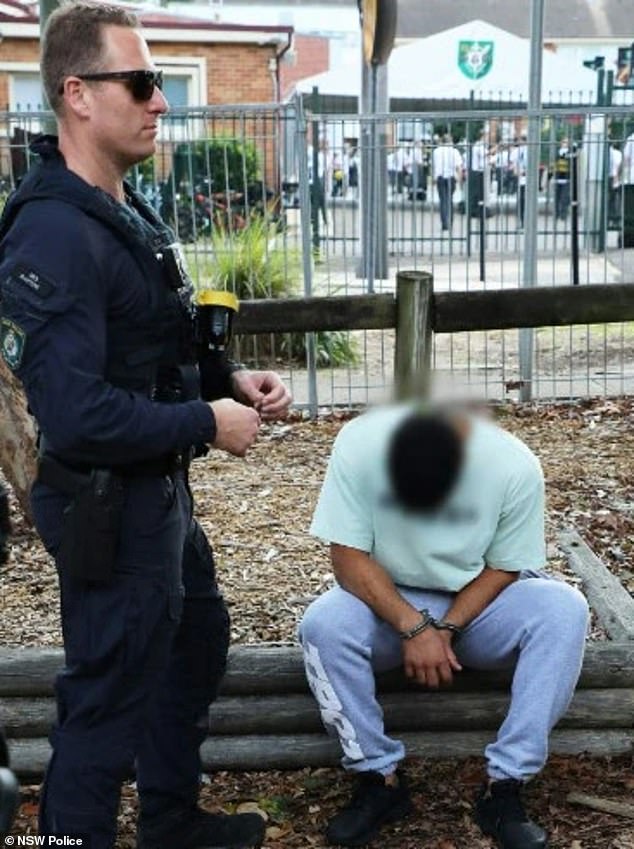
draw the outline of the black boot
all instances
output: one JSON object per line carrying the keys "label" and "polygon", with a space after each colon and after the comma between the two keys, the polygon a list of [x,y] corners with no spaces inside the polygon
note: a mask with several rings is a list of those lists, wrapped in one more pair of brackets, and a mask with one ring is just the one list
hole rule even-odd
{"label": "black boot", "polygon": [[137,849],[260,849],[265,835],[265,822],[259,815],[250,813],[231,815],[210,814],[193,805],[188,811],[168,812],[152,819],[141,817],[138,823]]}
{"label": "black boot", "polygon": [[371,840],[382,826],[406,817],[412,810],[410,795],[403,776],[400,772],[396,774],[398,783],[391,785],[385,783],[385,776],[375,772],[359,773],[357,786],[349,802],[329,823],[326,830],[326,838],[328,843],[345,846],[363,846]]}
{"label": "black boot", "polygon": [[474,819],[485,835],[493,837],[500,849],[547,849],[547,834],[541,827],[529,819],[522,805],[521,794],[522,782],[511,779],[488,782],[484,785],[475,803]]}

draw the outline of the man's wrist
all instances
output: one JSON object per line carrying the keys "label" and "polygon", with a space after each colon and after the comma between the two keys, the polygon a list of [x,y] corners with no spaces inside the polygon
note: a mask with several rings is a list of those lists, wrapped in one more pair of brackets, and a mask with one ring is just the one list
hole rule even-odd
{"label": "man's wrist", "polygon": [[421,617],[418,622],[408,629],[399,631],[399,636],[403,641],[407,641],[413,638],[434,624],[434,619],[426,608],[420,611]]}
{"label": "man's wrist", "polygon": [[460,638],[463,632],[463,628],[445,619],[433,620],[433,627],[438,631],[442,633],[448,634],[451,641]]}

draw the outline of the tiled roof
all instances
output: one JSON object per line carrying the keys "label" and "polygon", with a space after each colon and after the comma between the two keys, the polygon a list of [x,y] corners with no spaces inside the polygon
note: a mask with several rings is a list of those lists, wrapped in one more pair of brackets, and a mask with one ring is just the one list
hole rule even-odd
{"label": "tiled roof", "polygon": [[[530,2],[517,2],[505,3],[498,0],[437,0],[433,3],[420,0],[399,0],[397,32],[398,37],[420,38],[457,26],[475,18],[481,19],[522,37],[530,37]],[[544,38],[623,38],[624,44],[634,40],[634,0],[546,0],[544,8]]]}
{"label": "tiled roof", "polygon": [[[208,19],[202,19],[188,16],[186,6],[183,6],[183,13],[140,6],[132,2],[120,3],[133,10],[137,15],[143,26],[152,28],[175,29],[196,29],[208,31],[238,31],[249,32],[282,33],[289,35],[294,30],[291,26],[281,26],[259,25],[255,23],[251,25],[212,22]],[[38,4],[33,2],[24,3],[19,0],[0,0],[0,21],[20,23],[35,23],[39,22]]]}

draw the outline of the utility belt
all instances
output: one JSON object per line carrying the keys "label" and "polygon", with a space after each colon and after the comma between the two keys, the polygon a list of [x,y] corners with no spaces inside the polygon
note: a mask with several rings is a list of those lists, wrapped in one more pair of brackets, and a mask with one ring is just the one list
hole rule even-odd
{"label": "utility belt", "polygon": [[97,468],[88,464],[79,464],[62,461],[50,453],[45,453],[39,457],[37,480],[42,483],[70,496],[74,496],[87,485],[95,472],[106,472],[123,480],[140,477],[158,477],[171,476],[180,471],[187,472],[191,458],[191,452],[187,452],[173,452],[159,457],[133,463]]}
{"label": "utility belt", "polygon": [[189,451],[187,455],[174,453],[147,461],[105,468],[66,464],[47,452],[39,457],[37,480],[70,497],[70,502],[65,509],[60,544],[56,554],[56,561],[61,573],[78,580],[103,584],[112,581],[119,548],[123,515],[126,496],[126,479],[138,477],[159,477],[187,470],[190,457]]}

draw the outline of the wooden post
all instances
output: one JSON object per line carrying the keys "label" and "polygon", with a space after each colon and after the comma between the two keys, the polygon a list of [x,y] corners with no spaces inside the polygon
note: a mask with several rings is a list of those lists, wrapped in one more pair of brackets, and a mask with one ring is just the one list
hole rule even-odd
{"label": "wooden post", "polygon": [[634,601],[628,591],[585,542],[575,529],[561,531],[559,538],[560,546],[567,555],[569,567],[582,579],[584,591],[601,625],[612,640],[634,640]]}
{"label": "wooden post", "polygon": [[426,397],[429,392],[431,357],[433,337],[433,277],[431,273],[422,271],[404,271],[397,274],[397,285],[396,289],[397,309],[395,355],[395,377],[397,398],[402,399],[413,397],[420,398]]}

